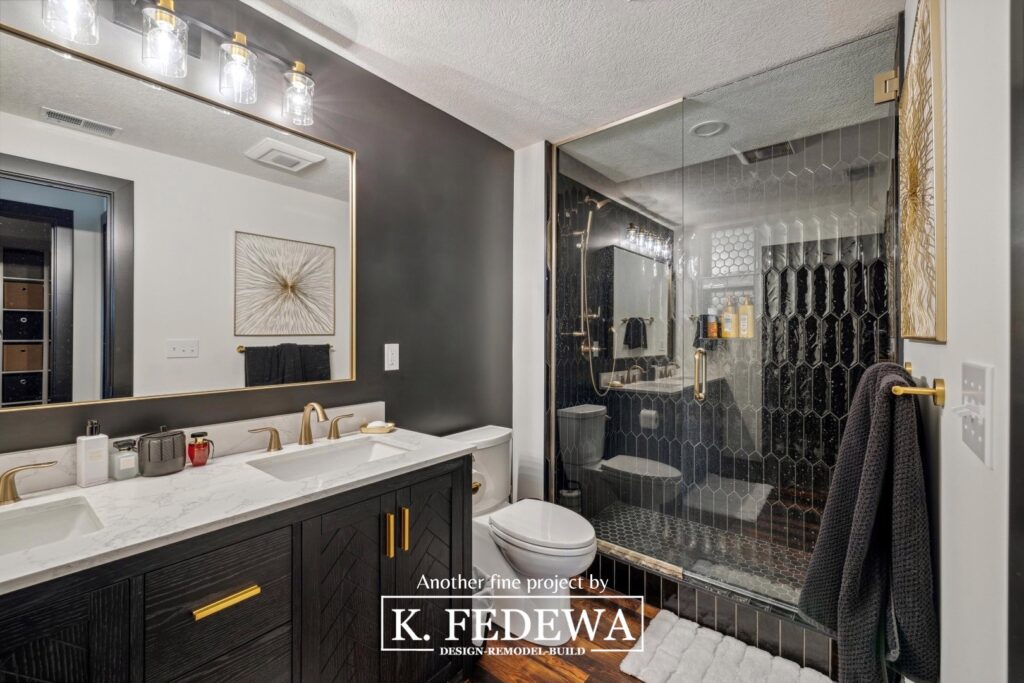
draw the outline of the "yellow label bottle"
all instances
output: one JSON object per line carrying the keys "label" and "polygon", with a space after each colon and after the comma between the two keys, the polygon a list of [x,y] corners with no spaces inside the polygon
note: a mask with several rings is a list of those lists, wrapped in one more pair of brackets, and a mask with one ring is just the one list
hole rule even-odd
{"label": "yellow label bottle", "polygon": [[749,297],[743,296],[738,310],[739,332],[741,338],[754,338],[754,309],[750,301]]}
{"label": "yellow label bottle", "polygon": [[736,338],[738,333],[738,319],[737,310],[732,298],[728,298],[721,317],[721,325],[720,336],[727,339]]}

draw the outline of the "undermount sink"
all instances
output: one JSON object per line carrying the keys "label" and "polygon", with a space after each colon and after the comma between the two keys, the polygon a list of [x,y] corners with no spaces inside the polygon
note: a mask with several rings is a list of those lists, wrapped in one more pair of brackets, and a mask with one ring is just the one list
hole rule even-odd
{"label": "undermount sink", "polygon": [[84,498],[76,497],[24,508],[14,507],[12,509],[0,511],[0,555],[6,554],[60,541],[100,530],[103,526],[89,504]]}
{"label": "undermount sink", "polygon": [[327,475],[336,476],[364,464],[408,452],[410,449],[376,437],[357,437],[353,439],[287,454],[272,456],[249,462],[250,466],[257,468],[280,480],[293,481]]}

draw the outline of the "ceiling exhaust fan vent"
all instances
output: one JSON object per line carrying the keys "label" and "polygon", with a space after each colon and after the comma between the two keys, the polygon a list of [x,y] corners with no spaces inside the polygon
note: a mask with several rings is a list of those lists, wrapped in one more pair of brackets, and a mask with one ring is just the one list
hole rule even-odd
{"label": "ceiling exhaust fan vent", "polygon": [[322,162],[326,157],[308,151],[288,143],[270,138],[265,138],[245,151],[245,156],[255,161],[292,173],[297,173],[314,164]]}
{"label": "ceiling exhaust fan vent", "polygon": [[791,142],[786,141],[744,151],[740,151],[734,148],[732,150],[734,153],[744,165],[749,165],[755,163],[793,154],[795,150]]}
{"label": "ceiling exhaust fan vent", "polygon": [[41,120],[57,125],[109,138],[115,137],[122,129],[119,127],[46,107],[41,107]]}

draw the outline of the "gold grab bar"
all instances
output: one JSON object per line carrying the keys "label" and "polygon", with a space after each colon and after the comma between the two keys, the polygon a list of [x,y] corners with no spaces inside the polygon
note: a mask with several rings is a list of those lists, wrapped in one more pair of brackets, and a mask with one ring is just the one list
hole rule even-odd
{"label": "gold grab bar", "polygon": [[[236,345],[236,352],[240,354],[244,354],[246,351],[246,346],[242,345],[238,345],[237,347]],[[336,348],[332,345],[330,345],[330,350],[332,353],[335,349]]]}
{"label": "gold grab bar", "polygon": [[[899,396],[909,395],[914,396],[930,396],[937,407],[944,407],[946,396],[946,389],[944,379],[934,379],[931,387],[915,387],[893,386],[891,390],[894,395]],[[912,374],[912,364],[908,362],[903,366],[909,374]]]}
{"label": "gold grab bar", "polygon": [[395,558],[395,514],[388,512],[390,513],[386,513],[386,557],[390,559]]}
{"label": "gold grab bar", "polygon": [[401,549],[407,553],[410,549],[410,539],[411,513],[410,508],[403,506],[401,510],[402,538],[401,543]]}
{"label": "gold grab bar", "polygon": [[193,610],[193,615],[196,622],[235,605],[252,598],[261,594],[261,589],[259,585],[252,585],[252,586],[202,607]]}
{"label": "gold grab bar", "polygon": [[694,361],[695,365],[693,390],[695,400],[702,401],[706,399],[706,382],[707,366],[706,351],[703,349],[697,349],[694,353]]}

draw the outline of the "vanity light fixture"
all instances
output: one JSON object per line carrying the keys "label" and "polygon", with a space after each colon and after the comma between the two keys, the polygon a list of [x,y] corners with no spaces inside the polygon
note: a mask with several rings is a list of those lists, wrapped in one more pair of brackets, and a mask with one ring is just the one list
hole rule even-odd
{"label": "vanity light fixture", "polygon": [[309,126],[313,124],[312,107],[315,82],[307,73],[303,62],[295,61],[292,69],[284,73],[284,77],[288,85],[284,94],[283,115],[286,120],[296,126]]}
{"label": "vanity light fixture", "polygon": [[156,0],[156,5],[143,8],[143,62],[147,67],[168,78],[183,78],[187,75],[188,39],[188,23],[174,12],[174,0]]}
{"label": "vanity light fixture", "polygon": [[236,104],[254,104],[257,100],[257,86],[255,68],[258,58],[257,54],[248,48],[246,34],[239,32],[235,32],[231,42],[221,43],[220,92]]}
{"label": "vanity light fixture", "polygon": [[64,40],[85,45],[94,45],[98,43],[98,30],[96,4],[96,0],[43,0],[43,17],[46,28]]}

